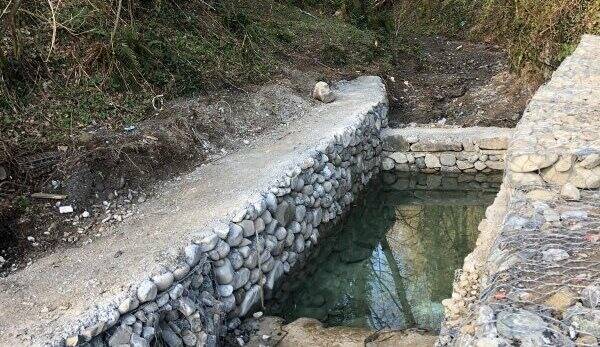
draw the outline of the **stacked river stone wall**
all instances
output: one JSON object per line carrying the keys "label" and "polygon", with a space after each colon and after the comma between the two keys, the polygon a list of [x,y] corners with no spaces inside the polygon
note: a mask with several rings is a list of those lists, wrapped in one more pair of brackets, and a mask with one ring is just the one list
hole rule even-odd
{"label": "stacked river stone wall", "polygon": [[600,190],[600,42],[600,37],[586,35],[573,55],[565,60],[546,85],[542,86],[533,98],[518,125],[507,150],[505,178],[496,201],[487,211],[486,218],[480,225],[480,234],[475,251],[466,258],[463,269],[457,277],[452,298],[444,301],[447,318],[439,341],[439,345],[474,346],[598,346],[600,339]]}
{"label": "stacked river stone wall", "polygon": [[417,174],[409,172],[401,172],[387,171],[382,173],[382,181],[389,187],[397,191],[402,191],[406,194],[410,195],[421,194],[425,191],[477,191],[482,192],[491,191],[495,192],[499,190],[503,177],[502,173],[479,174],[475,175],[458,173],[432,174]]}
{"label": "stacked river stone wall", "polygon": [[382,161],[382,169],[386,171],[435,173],[461,173],[470,174],[500,172],[504,169],[504,156],[512,129],[496,128],[483,128],[421,127],[407,127],[396,129],[387,129],[384,133],[384,157]]}
{"label": "stacked river stone wall", "polygon": [[94,346],[119,346],[123,345],[148,346],[151,341],[158,339],[169,346],[215,346],[223,335],[236,328],[241,323],[240,319],[259,306],[262,300],[270,296],[280,279],[306,258],[319,239],[320,230],[326,223],[334,223],[350,206],[358,194],[379,170],[382,150],[380,131],[387,126],[387,103],[382,101],[366,114],[360,116],[359,123],[312,152],[297,166],[290,168],[277,183],[244,209],[237,212],[232,219],[199,236],[183,250],[180,264],[153,275],[121,298],[115,307],[94,312],[84,327],[72,336],[55,341],[55,345],[74,345],[89,343]]}

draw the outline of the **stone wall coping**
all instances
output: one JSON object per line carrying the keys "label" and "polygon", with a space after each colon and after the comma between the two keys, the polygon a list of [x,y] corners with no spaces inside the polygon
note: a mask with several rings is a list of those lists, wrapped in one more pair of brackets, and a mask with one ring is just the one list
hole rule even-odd
{"label": "stone wall coping", "polygon": [[443,127],[411,126],[403,128],[385,129],[382,135],[384,139],[384,150],[389,151],[433,152],[452,151],[470,151],[477,152],[481,150],[506,150],[509,139],[512,135],[513,129],[506,128],[486,127],[469,127],[465,128],[449,127]]}

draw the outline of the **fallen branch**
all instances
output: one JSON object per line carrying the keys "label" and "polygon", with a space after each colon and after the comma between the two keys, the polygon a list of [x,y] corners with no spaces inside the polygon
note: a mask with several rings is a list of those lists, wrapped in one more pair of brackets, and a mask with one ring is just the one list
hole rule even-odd
{"label": "fallen branch", "polygon": [[62,200],[67,198],[67,196],[65,195],[58,194],[44,193],[42,192],[32,193],[31,196],[32,198],[43,199]]}
{"label": "fallen branch", "polygon": [[48,62],[49,60],[55,44],[57,29],[57,23],[54,8],[52,1],[53,0],[47,0],[48,3],[51,11],[52,19],[52,35],[50,47],[45,62]]}
{"label": "fallen branch", "polygon": [[310,13],[304,10],[300,9],[299,8],[300,12],[313,18],[313,19],[317,19],[317,17]]}

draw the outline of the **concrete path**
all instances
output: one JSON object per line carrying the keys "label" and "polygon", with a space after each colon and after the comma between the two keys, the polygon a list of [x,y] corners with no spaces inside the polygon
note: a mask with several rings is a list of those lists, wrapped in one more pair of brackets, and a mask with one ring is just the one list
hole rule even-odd
{"label": "concrete path", "polygon": [[79,325],[80,319],[86,319],[86,312],[95,306],[101,307],[109,303],[135,283],[147,277],[163,265],[168,266],[174,263],[182,248],[217,221],[232,217],[233,212],[245,207],[251,198],[264,191],[290,168],[304,159],[313,151],[358,121],[358,116],[385,101],[385,93],[380,79],[376,77],[363,77],[348,83],[339,84],[337,101],[316,107],[310,115],[257,140],[253,146],[201,167],[177,180],[165,183],[160,194],[140,207],[138,213],[110,231],[110,236],[78,248],[64,249],[37,261],[22,271],[0,280],[0,345],[19,345],[40,344],[63,330]]}

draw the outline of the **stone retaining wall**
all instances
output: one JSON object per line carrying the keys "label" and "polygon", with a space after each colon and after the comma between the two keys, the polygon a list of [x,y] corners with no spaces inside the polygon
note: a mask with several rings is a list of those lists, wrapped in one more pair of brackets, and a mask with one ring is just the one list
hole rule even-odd
{"label": "stone retaining wall", "polygon": [[497,199],[487,211],[486,218],[482,223],[476,249],[466,259],[462,270],[457,277],[452,298],[443,301],[447,317],[438,344],[461,346],[501,346],[514,345],[543,346],[597,346],[600,340],[600,193],[600,52],[600,37],[586,35],[572,56],[566,59],[553,75],[551,80],[535,94],[518,125],[507,150],[507,172]]}
{"label": "stone retaining wall", "polygon": [[372,177],[378,173],[381,160],[382,146],[380,130],[387,126],[387,103],[384,99],[366,114],[360,116],[358,123],[341,134],[336,134],[333,140],[316,148],[296,166],[282,174],[282,178],[258,199],[236,213],[230,221],[220,224],[212,230],[200,233],[181,253],[181,263],[147,278],[117,300],[114,305],[93,311],[84,319],[81,327],[74,327],[76,333],[56,340],[51,344],[72,346],[90,342],[94,346],[118,346],[122,345],[147,346],[158,335],[169,346],[215,346],[225,333],[234,329],[240,324],[240,319],[258,306],[263,298],[268,298],[281,277],[304,259],[319,239],[319,231],[323,225],[337,221]]}
{"label": "stone retaining wall", "polygon": [[409,195],[419,191],[435,191],[439,190],[446,191],[498,191],[504,176],[500,173],[478,174],[448,173],[442,174],[417,174],[409,172],[403,172],[387,171],[382,173],[382,180],[386,186],[398,191],[402,191]]}
{"label": "stone retaining wall", "polygon": [[504,156],[512,130],[503,128],[488,128],[416,127],[409,127],[397,129],[387,129],[384,133],[384,157],[382,161],[382,170],[389,171],[435,173],[462,173],[473,174],[480,173],[501,172],[504,168]]}

